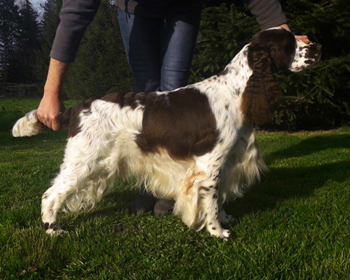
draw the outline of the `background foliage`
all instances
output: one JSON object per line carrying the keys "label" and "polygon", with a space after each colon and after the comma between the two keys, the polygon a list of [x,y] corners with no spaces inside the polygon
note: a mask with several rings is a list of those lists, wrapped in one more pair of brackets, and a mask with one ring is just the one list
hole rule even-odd
{"label": "background foliage", "polygon": [[[281,0],[282,6],[289,20],[288,24],[296,34],[307,34],[312,41],[320,42],[323,46],[323,57],[321,63],[309,70],[298,74],[286,73],[277,73],[276,77],[284,93],[284,100],[276,112],[274,122],[263,128],[268,129],[300,130],[305,129],[327,129],[350,123],[350,82],[348,78],[350,73],[350,20],[350,2],[345,0]],[[7,62],[1,68],[7,67],[5,81],[13,83],[38,83],[42,87],[45,81],[49,59],[49,54],[59,20],[59,12],[63,0],[47,0],[43,6],[44,12],[40,20],[32,8],[29,0],[22,0],[17,7],[13,0],[0,0],[0,60]],[[103,0],[98,13],[82,41],[76,61],[70,68],[64,90],[64,95],[71,99],[82,99],[93,96],[99,96],[112,91],[129,91],[133,89],[133,82],[127,62],[118,26],[116,15],[117,11],[110,1]],[[205,2],[195,56],[193,61],[190,82],[196,82],[219,72],[250,39],[260,29],[245,6],[236,1],[226,1],[212,0]]]}
{"label": "background foliage", "polygon": [[117,12],[116,8],[106,1],[102,1],[98,12],[94,19],[93,24],[89,27],[81,44],[78,55],[75,62],[69,70],[69,74],[65,88],[65,92],[69,98],[77,99],[83,99],[87,97],[99,97],[101,94],[119,91],[120,92],[133,91],[133,82],[127,61],[119,29],[117,17]]}
{"label": "background foliage", "polygon": [[343,0],[315,0],[311,1],[300,0],[296,1],[287,1],[285,8],[287,17],[290,18],[290,27],[298,33],[303,34],[308,34],[312,40],[319,42],[323,45],[323,57],[321,62],[315,67],[308,71],[298,74],[290,74],[278,77],[283,88],[286,96],[285,101],[278,111],[275,123],[276,127],[281,127],[297,129],[310,129],[329,128],[345,124],[350,122],[350,79],[350,38],[348,35],[350,32],[350,2]]}
{"label": "background foliage", "polygon": [[14,0],[0,0],[0,69],[4,70],[4,77],[3,81],[13,83],[19,82],[26,83],[35,81],[34,69],[36,61],[35,56],[35,52],[40,48],[39,41],[39,28],[37,20],[38,15],[33,9],[29,0],[22,0],[20,6],[15,5]]}
{"label": "background foliage", "polygon": [[[346,124],[350,122],[350,38],[350,2],[343,0],[293,0],[289,1],[280,1],[289,20],[288,24],[295,34],[307,34],[312,41],[320,42],[323,46],[323,52],[322,61],[316,66],[304,72],[295,74],[291,73],[279,73],[275,75],[285,95],[280,107],[276,110],[274,122],[263,128],[268,129],[307,130],[326,129]],[[259,29],[253,17],[250,16],[245,6],[239,6],[222,4],[219,6],[209,7],[203,10],[200,33],[198,39],[196,54],[193,63],[191,81],[197,81],[220,71],[232,58],[250,39]]]}

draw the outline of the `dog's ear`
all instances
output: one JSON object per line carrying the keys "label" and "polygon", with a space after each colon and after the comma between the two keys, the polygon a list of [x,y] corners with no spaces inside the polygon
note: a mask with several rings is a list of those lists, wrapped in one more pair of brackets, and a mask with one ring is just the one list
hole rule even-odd
{"label": "dog's ear", "polygon": [[248,81],[242,96],[241,107],[245,121],[254,124],[264,124],[270,121],[273,117],[273,113],[279,102],[281,97],[281,91],[273,78],[271,66],[271,57],[270,48],[273,53],[273,46],[264,46],[253,40],[251,44],[248,48],[248,63],[253,72]]}

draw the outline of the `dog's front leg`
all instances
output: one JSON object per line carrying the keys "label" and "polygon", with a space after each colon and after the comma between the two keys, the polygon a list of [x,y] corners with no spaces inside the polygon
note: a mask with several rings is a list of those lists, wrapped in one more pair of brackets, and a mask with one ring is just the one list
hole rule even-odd
{"label": "dog's front leg", "polygon": [[211,235],[219,237],[225,239],[223,240],[227,240],[230,238],[231,234],[230,230],[224,229],[221,225],[218,218],[219,216],[218,192],[217,181],[209,179],[200,183],[199,190],[199,195],[201,200],[202,210],[204,213],[205,221],[205,225],[208,231]]}
{"label": "dog's front leg", "polygon": [[[218,197],[219,195],[218,190],[219,186],[218,183],[220,175],[220,171],[222,164],[222,157],[218,157],[221,159],[216,159],[214,162],[210,160],[206,162],[204,169],[207,176],[204,180],[200,181],[198,185],[199,197],[199,202],[201,211],[204,216],[204,222],[207,229],[210,234],[225,239],[223,240],[228,240],[231,236],[230,230],[224,229],[221,225],[219,219],[219,206]],[[203,160],[208,160],[204,156]],[[204,165],[199,163],[199,165]]]}

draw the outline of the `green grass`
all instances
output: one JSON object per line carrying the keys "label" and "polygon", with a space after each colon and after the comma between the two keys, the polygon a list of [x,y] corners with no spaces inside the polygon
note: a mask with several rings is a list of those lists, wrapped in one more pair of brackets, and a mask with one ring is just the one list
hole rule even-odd
{"label": "green grass", "polygon": [[[114,190],[93,211],[76,214],[61,214],[59,218],[62,226],[70,232],[68,236],[51,238],[44,233],[40,218],[40,198],[58,171],[62,159],[66,136],[65,132],[45,132],[35,137],[14,139],[8,131],[15,120],[25,112],[37,106],[39,100],[0,100],[0,108],[13,104],[13,109],[0,112],[0,215],[0,279],[225,279],[350,279],[350,128],[345,128],[331,132],[307,133],[258,133],[258,140],[270,170],[264,177],[261,183],[253,187],[245,197],[227,205],[226,210],[239,218],[241,223],[232,228],[239,238],[227,243],[209,236],[205,231],[198,232],[187,228],[176,216],[154,217],[149,214],[129,215],[127,209],[135,194],[125,182],[117,182]],[[5,116],[4,112],[12,112]]]}

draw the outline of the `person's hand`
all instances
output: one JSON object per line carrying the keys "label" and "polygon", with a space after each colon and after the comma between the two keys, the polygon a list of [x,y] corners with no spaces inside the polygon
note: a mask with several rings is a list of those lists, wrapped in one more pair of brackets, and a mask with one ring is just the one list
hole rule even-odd
{"label": "person's hand", "polygon": [[37,116],[41,123],[42,123],[49,128],[55,130],[53,131],[57,131],[60,127],[60,117],[61,113],[65,110],[63,103],[60,98],[59,95],[55,94],[45,93],[43,97],[37,110]]}
{"label": "person's hand", "polygon": [[298,40],[300,40],[306,44],[309,44],[310,42],[307,36],[308,35],[295,35],[295,38]]}
{"label": "person's hand", "polygon": [[60,127],[60,115],[65,109],[65,108],[61,99],[61,92],[63,85],[64,77],[69,67],[69,63],[62,62],[51,58],[48,73],[47,78],[44,89],[44,95],[37,110],[37,116],[40,121],[46,126],[54,130],[58,130]]}
{"label": "person's hand", "polygon": [[[307,36],[308,35],[295,35],[296,40],[300,40],[306,44],[309,44],[310,42]],[[291,32],[291,31],[288,25],[286,24],[282,24],[281,27]]]}

